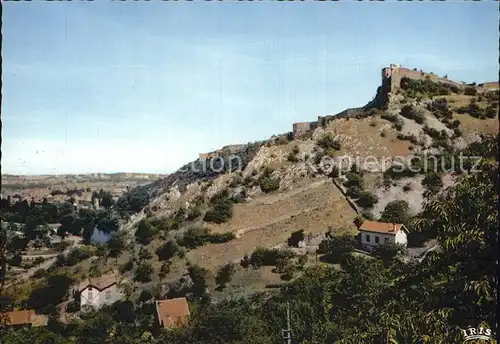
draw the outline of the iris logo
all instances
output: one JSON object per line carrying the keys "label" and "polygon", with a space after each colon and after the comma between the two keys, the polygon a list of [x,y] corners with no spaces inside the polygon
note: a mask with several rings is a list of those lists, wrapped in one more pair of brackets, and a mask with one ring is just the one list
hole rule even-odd
{"label": "iris logo", "polygon": [[481,327],[476,328],[470,327],[465,330],[463,329],[461,330],[464,335],[464,340],[467,341],[480,339],[489,341],[491,338],[491,329],[487,328],[485,328],[481,326]]}

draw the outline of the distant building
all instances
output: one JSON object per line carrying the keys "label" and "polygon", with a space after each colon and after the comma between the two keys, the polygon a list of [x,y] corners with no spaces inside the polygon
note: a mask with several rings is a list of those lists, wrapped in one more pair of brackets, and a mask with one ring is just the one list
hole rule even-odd
{"label": "distant building", "polygon": [[186,299],[187,298],[184,297],[180,298],[170,299],[157,301],[155,302],[156,310],[156,317],[157,323],[160,327],[164,328],[168,328],[177,325],[186,323],[189,319],[190,315],[189,307]]}
{"label": "distant building", "polygon": [[404,225],[402,224],[389,223],[373,221],[364,221],[359,229],[360,233],[360,239],[362,247],[367,250],[370,251],[376,247],[385,243],[393,243],[402,245],[406,247],[407,245],[407,237],[408,231]]}
{"label": "distant building", "polygon": [[84,310],[92,308],[97,309],[104,305],[111,304],[123,298],[123,294],[118,287],[118,280],[114,274],[109,274],[98,278],[91,278],[79,284],[77,291],[77,297],[79,298],[81,310]]}
{"label": "distant building", "polygon": [[35,327],[46,326],[48,321],[48,317],[44,315],[37,315],[34,310],[19,310],[15,311],[0,313],[0,326],[4,325],[7,326],[24,327],[22,326]]}

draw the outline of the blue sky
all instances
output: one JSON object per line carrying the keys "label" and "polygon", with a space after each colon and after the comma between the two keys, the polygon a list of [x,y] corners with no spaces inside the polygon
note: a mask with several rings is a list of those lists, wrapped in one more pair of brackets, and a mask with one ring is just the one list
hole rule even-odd
{"label": "blue sky", "polygon": [[2,172],[20,174],[90,173],[95,172],[136,172],[169,173],[197,157],[198,152],[210,151],[226,144],[261,140],[275,134],[290,131],[293,122],[312,120],[321,115],[337,113],[348,107],[360,106],[371,100],[380,82],[381,68],[392,62],[442,75],[458,81],[494,81],[498,79],[498,5],[494,2],[396,3],[267,2],[239,3],[231,2],[3,2],[3,31]]}

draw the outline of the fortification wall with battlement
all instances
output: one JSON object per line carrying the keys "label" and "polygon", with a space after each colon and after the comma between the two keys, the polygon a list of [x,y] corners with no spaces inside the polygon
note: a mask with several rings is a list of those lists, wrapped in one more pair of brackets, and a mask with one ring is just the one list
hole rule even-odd
{"label": "fortification wall with battlement", "polygon": [[427,73],[413,69],[404,68],[394,64],[382,69],[382,84],[389,82],[389,92],[393,92],[400,87],[401,79],[406,77],[415,80],[422,80],[427,79],[432,81],[437,82],[454,85],[458,87],[463,87],[463,84],[450,80],[445,77],[440,77],[432,73]]}

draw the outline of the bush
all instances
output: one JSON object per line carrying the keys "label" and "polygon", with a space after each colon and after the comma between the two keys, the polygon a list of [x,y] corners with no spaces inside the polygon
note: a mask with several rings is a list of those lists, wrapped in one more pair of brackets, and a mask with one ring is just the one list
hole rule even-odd
{"label": "bush", "polygon": [[361,192],[359,197],[356,203],[363,208],[371,208],[378,202],[378,198],[373,194],[367,191],[362,191],[364,192]]}
{"label": "bush", "polygon": [[264,266],[275,266],[278,259],[289,259],[294,257],[295,255],[292,250],[274,249],[269,249],[258,247],[252,254],[249,258],[248,261],[249,264],[257,268]]}
{"label": "bush", "polygon": [[363,189],[363,180],[361,174],[354,172],[348,172],[346,175],[347,181],[343,183],[347,188],[358,187],[358,188]]}
{"label": "bush", "polygon": [[260,178],[259,179],[259,185],[262,191],[266,193],[272,192],[273,191],[279,189],[280,185],[280,178],[278,177],[274,178],[268,177],[262,177]]}
{"label": "bush", "polygon": [[397,124],[396,122],[393,126],[393,128],[397,130],[397,131],[401,131],[403,126],[403,124],[399,122]]}
{"label": "bush", "polygon": [[191,206],[189,210],[187,216],[187,220],[191,221],[196,219],[201,216],[201,211],[199,206]]}
{"label": "bush", "polygon": [[233,263],[227,263],[219,268],[216,275],[215,280],[216,284],[218,285],[220,289],[222,289],[227,285],[225,284],[229,283],[232,277],[236,271],[235,267]]}
{"label": "bush", "polygon": [[225,222],[231,218],[233,213],[233,205],[232,201],[228,197],[227,189],[219,194],[215,195],[210,201],[210,208],[206,213],[203,219],[205,222],[221,223]]}
{"label": "bush", "polygon": [[172,259],[180,250],[179,246],[175,240],[169,240],[163,245],[157,249],[155,253],[158,257],[158,261],[163,261]]}
{"label": "bush", "polygon": [[419,80],[411,79],[407,77],[402,77],[400,84],[401,89],[405,90],[407,95],[410,97],[415,98],[421,95],[425,95],[430,97],[435,96],[444,95],[448,95],[452,93],[458,93],[458,89],[456,86],[445,83],[431,81],[430,79]]}
{"label": "bush", "polygon": [[40,269],[36,270],[33,274],[33,278],[41,278],[45,276],[46,274],[46,270],[44,269]]}
{"label": "bush", "polygon": [[356,186],[351,186],[347,191],[346,193],[348,197],[355,198],[359,198],[363,190]]}
{"label": "bush", "polygon": [[293,232],[288,239],[287,244],[291,247],[298,247],[300,242],[304,240],[305,239],[304,230],[300,230]]}
{"label": "bush", "polygon": [[125,264],[124,264],[120,267],[120,271],[122,274],[133,269],[134,261],[131,257]]}
{"label": "bush", "polygon": [[337,151],[341,149],[341,145],[339,141],[334,139],[332,135],[328,134],[324,134],[317,142],[317,145],[325,150],[333,149]]}
{"label": "bush", "polygon": [[414,108],[410,105],[405,105],[401,110],[400,115],[406,118],[411,119],[420,124],[424,123],[425,117],[422,111],[419,111]]}
{"label": "bush", "polygon": [[491,107],[489,107],[486,111],[485,116],[488,118],[495,118],[497,115],[497,110],[495,108]]}
{"label": "bush", "polygon": [[142,262],[144,263],[139,264],[137,268],[135,273],[134,280],[138,281],[139,282],[148,282],[152,280],[151,276],[153,272],[153,268],[152,265],[146,262]]}
{"label": "bush", "polygon": [[191,249],[202,246],[208,243],[222,243],[227,242],[234,239],[235,235],[231,232],[229,232],[218,234],[210,234],[207,228],[196,227],[192,227],[187,230],[183,237],[179,241],[179,245]]}
{"label": "bush", "polygon": [[158,232],[157,228],[153,225],[151,219],[144,219],[139,222],[138,227],[134,235],[137,241],[145,245],[149,244],[153,239],[154,237]]}
{"label": "bush", "polygon": [[470,96],[476,96],[477,94],[477,89],[475,87],[469,86],[471,87],[466,87],[464,91],[464,94]]}

